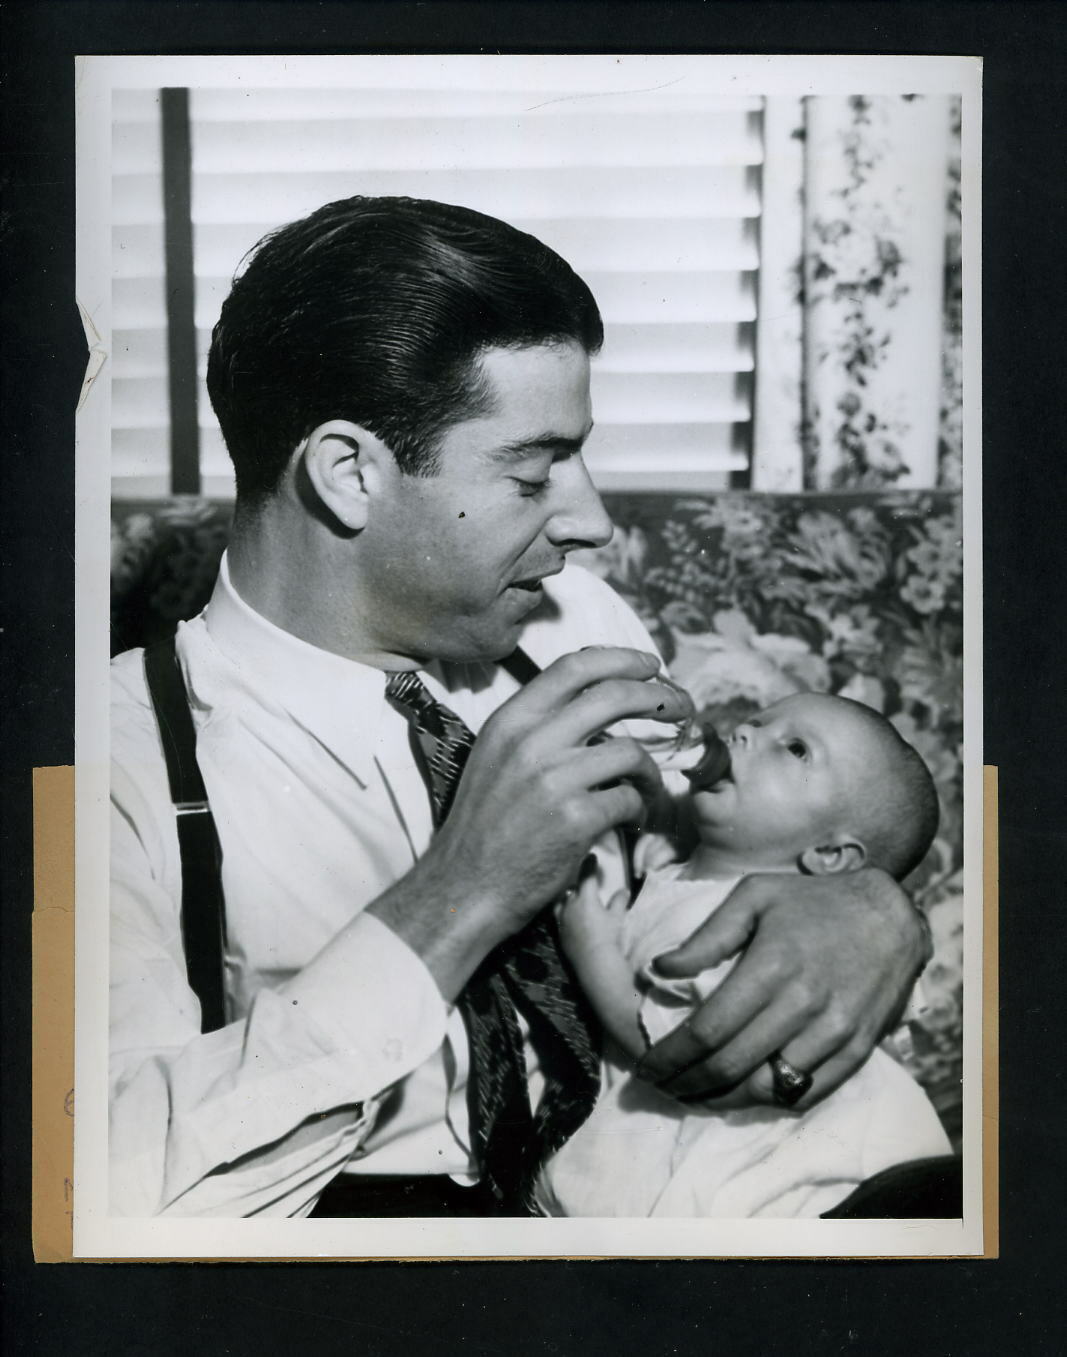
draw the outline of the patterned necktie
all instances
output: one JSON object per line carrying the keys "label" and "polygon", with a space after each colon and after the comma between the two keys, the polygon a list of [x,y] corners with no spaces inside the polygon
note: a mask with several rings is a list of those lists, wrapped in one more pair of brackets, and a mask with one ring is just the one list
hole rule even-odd
{"label": "patterned necktie", "polygon": [[[488,955],[468,982],[457,1003],[466,1025],[471,1057],[468,1097],[473,1142],[484,1176],[502,1214],[530,1214],[529,1195],[537,1168],[576,1131],[592,1110],[601,1083],[596,1022],[560,951],[553,910],[549,908]],[[427,783],[436,827],[447,815],[474,738],[465,723],[431,695],[413,671],[389,674],[385,697],[408,719],[414,751]],[[523,1041],[515,1010],[525,1017],[546,1083],[536,1111],[530,1110]]]}

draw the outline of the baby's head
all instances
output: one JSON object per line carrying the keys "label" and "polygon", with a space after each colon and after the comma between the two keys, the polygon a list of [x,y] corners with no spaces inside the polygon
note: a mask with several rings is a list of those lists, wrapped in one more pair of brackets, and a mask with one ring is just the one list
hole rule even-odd
{"label": "baby's head", "polygon": [[876,864],[900,880],[918,865],[931,844],[938,825],[938,803],[933,781],[922,759],[885,718],[872,709],[843,697],[805,693],[785,698],[739,725],[726,742],[730,753],[730,773],[709,787],[694,781],[692,804],[700,842],[734,871],[800,870],[812,873],[832,873]]}

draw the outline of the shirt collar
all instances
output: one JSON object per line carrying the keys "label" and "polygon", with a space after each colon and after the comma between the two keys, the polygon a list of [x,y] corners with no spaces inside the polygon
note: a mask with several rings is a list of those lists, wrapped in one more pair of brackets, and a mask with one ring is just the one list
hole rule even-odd
{"label": "shirt collar", "polygon": [[205,614],[205,626],[214,645],[239,672],[245,684],[259,696],[280,706],[366,785],[371,776],[385,700],[384,693],[386,677],[383,671],[314,646],[268,621],[239,596],[230,577],[227,558],[224,553],[215,587]]}

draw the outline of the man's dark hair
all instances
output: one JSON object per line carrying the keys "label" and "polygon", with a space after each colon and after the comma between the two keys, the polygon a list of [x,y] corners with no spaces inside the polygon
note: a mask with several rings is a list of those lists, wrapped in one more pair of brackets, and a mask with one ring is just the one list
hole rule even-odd
{"label": "man's dark hair", "polygon": [[592,293],[564,260],[535,238],[493,218],[462,207],[415,199],[355,197],[332,203],[262,239],[233,285],[214,330],[206,374],[208,390],[235,468],[238,495],[247,505],[274,492],[295,447],[318,425],[336,417],[361,424],[388,445],[406,474],[433,474],[438,441],[451,425],[488,410],[488,393],[476,362],[483,350],[575,341],[591,354],[603,343],[603,324]]}

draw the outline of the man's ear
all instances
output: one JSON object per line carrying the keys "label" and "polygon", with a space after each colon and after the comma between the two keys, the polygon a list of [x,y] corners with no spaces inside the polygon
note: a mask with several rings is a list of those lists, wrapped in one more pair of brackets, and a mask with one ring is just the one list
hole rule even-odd
{"label": "man's ear", "polygon": [[347,420],[330,420],[316,427],[306,438],[300,454],[310,485],[322,503],[345,528],[357,533],[365,528],[371,500],[380,488],[390,468],[395,469],[395,462],[389,449],[381,440],[361,426]]}
{"label": "man's ear", "polygon": [[799,859],[799,864],[803,872],[813,875],[826,875],[854,871],[864,866],[867,860],[867,853],[863,844],[853,838],[810,848],[802,852]]}

